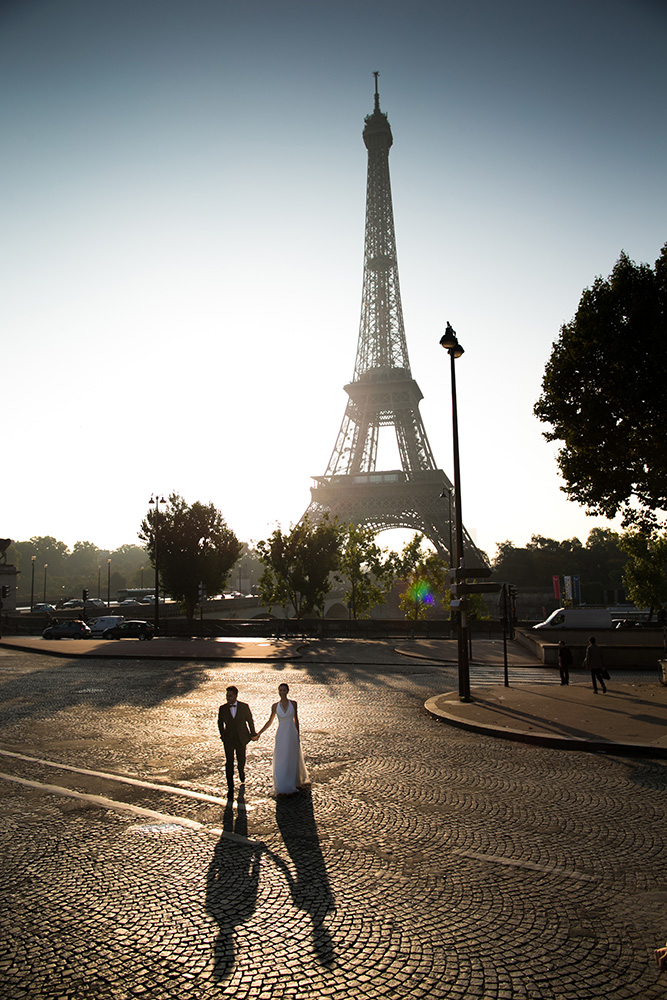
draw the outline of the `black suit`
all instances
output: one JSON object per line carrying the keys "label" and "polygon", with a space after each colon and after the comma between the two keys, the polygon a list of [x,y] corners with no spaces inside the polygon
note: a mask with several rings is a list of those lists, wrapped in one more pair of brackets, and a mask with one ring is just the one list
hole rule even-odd
{"label": "black suit", "polygon": [[246,747],[252,736],[256,735],[253,718],[249,706],[245,703],[237,702],[236,717],[232,717],[231,706],[227,703],[220,706],[218,717],[218,724],[220,735],[224,745],[226,762],[226,775],[228,788],[233,788],[234,780],[234,756],[236,756],[240,781],[245,781]]}

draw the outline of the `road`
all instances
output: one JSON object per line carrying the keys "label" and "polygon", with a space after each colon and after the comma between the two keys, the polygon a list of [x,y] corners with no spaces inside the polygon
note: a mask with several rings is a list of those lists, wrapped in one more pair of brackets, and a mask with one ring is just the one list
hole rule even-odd
{"label": "road", "polygon": [[[0,963],[3,999],[256,998],[459,998],[467,1000],[625,1000],[663,997],[667,978],[654,967],[653,950],[667,938],[666,762],[530,747],[449,728],[425,714],[425,698],[457,685],[453,667],[406,657],[381,642],[315,644],[294,662],[230,663],[62,659],[0,649],[3,712],[0,721],[0,832],[3,852]],[[227,684],[234,682],[262,725],[283,680],[298,703],[312,789],[288,800],[271,798],[271,731],[250,748],[247,786],[228,804],[216,717]]]}

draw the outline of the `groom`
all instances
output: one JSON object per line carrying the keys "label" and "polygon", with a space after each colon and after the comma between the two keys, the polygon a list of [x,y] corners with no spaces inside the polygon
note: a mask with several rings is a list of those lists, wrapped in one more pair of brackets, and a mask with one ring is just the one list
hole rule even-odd
{"label": "groom", "polygon": [[234,784],[234,757],[236,756],[239,778],[242,785],[245,781],[246,746],[251,739],[257,739],[253,718],[249,706],[245,703],[238,701],[238,689],[234,686],[229,686],[226,690],[226,704],[219,706],[218,725],[225,752],[227,785],[229,792],[233,792]]}

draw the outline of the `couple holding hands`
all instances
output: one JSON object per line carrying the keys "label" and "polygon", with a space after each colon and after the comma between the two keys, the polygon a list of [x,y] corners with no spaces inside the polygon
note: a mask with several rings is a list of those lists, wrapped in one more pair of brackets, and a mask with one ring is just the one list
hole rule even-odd
{"label": "couple holding hands", "polygon": [[233,794],[234,782],[234,762],[236,758],[240,783],[245,783],[246,746],[251,741],[257,741],[265,730],[278,718],[278,728],[275,740],[273,764],[274,794],[279,795],[291,795],[309,781],[300,742],[297,702],[288,699],[289,686],[284,683],[278,687],[279,701],[272,705],[270,717],[260,731],[256,733],[252,714],[248,704],[238,701],[238,688],[230,685],[226,690],[226,703],[220,706],[218,716],[218,726],[225,751],[227,785],[229,794]]}

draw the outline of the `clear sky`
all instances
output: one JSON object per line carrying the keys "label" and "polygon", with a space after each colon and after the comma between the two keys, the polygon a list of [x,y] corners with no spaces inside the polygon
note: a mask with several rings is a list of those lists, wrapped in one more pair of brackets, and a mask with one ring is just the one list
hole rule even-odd
{"label": "clear sky", "polygon": [[452,477],[449,362],[438,342],[449,319],[466,351],[457,365],[464,521],[490,556],[505,538],[523,545],[533,533],[584,540],[597,523],[562,494],[554,454],[532,412],[552,343],[597,275],[608,275],[621,251],[652,265],[667,239],[667,8],[662,0],[566,0],[556,5],[524,0],[364,0],[5,0],[0,4],[1,268],[2,536],[20,540],[49,533],[70,545],[84,539],[107,549],[133,541],[153,491],[216,504],[242,541],[258,540],[300,518],[310,499],[311,477],[324,473],[342,418],[357,345],[362,274],[366,168],[362,123],[373,108],[373,70],[380,70],[380,98],[395,135],[390,160],[402,298],[412,372],[424,394],[421,411],[437,463]]}

